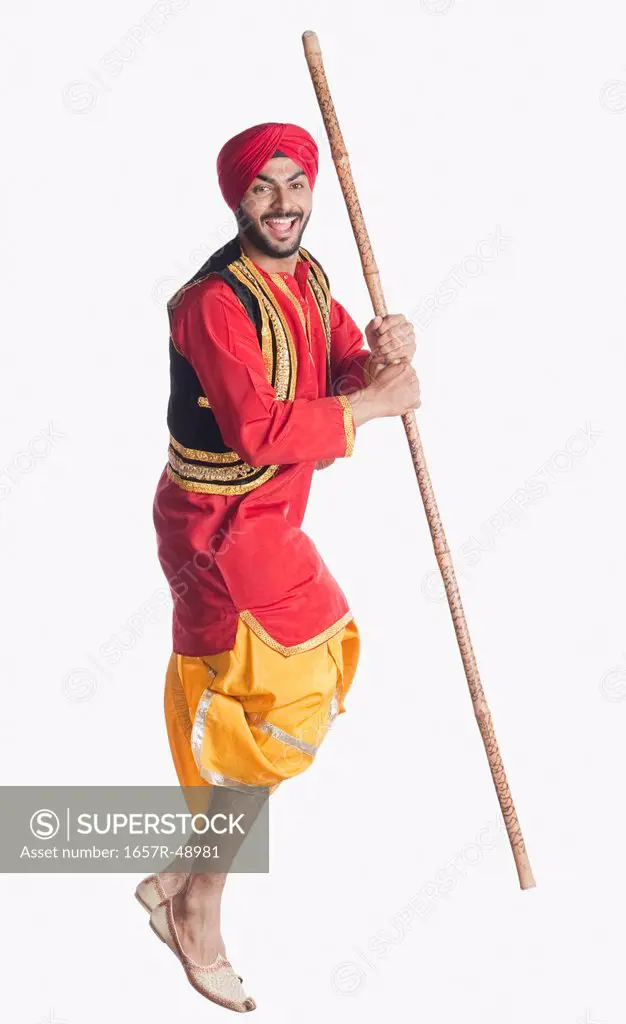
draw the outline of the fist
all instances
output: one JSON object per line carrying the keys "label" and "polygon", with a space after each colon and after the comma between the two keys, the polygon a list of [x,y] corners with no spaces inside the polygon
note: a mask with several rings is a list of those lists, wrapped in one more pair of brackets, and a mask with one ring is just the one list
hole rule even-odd
{"label": "fist", "polygon": [[376,376],[372,386],[375,390],[379,409],[379,415],[386,416],[403,415],[420,407],[421,403],[419,381],[412,365],[403,361],[382,368]]}
{"label": "fist", "polygon": [[365,334],[370,350],[369,364],[372,372],[375,376],[382,367],[399,362],[410,363],[416,351],[416,342],[413,324],[402,314],[389,314],[385,317],[377,316],[365,327]]}

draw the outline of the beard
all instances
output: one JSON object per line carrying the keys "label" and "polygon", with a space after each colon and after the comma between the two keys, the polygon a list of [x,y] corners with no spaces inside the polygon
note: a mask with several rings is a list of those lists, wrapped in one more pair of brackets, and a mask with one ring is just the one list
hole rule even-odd
{"label": "beard", "polygon": [[299,248],[303,234],[311,214],[304,218],[298,215],[300,219],[296,227],[296,234],[293,240],[288,242],[273,241],[265,236],[247,216],[240,206],[235,212],[235,214],[240,232],[244,235],[255,248],[267,256],[275,258],[284,258],[294,256]]}

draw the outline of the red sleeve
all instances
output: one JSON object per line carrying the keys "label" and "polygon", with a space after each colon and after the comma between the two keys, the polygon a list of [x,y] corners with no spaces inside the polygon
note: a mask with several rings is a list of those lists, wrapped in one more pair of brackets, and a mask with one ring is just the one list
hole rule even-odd
{"label": "red sleeve", "polygon": [[330,323],[331,329],[331,369],[334,394],[349,394],[366,386],[372,381],[366,364],[370,354],[369,349],[363,347],[363,334],[345,308],[331,297]]}
{"label": "red sleeve", "polygon": [[214,279],[206,284],[199,296],[192,299],[175,340],[182,353],[193,366],[211,406],[225,443],[251,465],[288,464],[351,456],[354,447],[355,427],[351,407],[345,396],[308,399],[278,400],[268,379],[255,327],[234,292],[225,282]]}

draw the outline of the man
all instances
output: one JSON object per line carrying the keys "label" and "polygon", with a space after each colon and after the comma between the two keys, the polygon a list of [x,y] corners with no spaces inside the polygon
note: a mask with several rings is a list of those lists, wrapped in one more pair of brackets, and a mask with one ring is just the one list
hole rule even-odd
{"label": "man", "polygon": [[[369,348],[362,347],[362,332],[331,294],[324,268],[300,243],[311,213],[318,162],[318,147],[308,132],[292,124],[270,123],[252,126],[226,143],[218,156],[218,184],[239,225],[237,236],[213,256],[169,303],[171,388],[168,410],[169,456],[155,495],[154,514],[160,560],[174,598],[173,647],[165,686],[165,713],[170,746],[180,785],[229,788],[240,793],[268,793],[309,766],[333,719],[341,712],[359,660],[359,633],[347,600],[301,525],[315,469],[352,455],[358,430],[369,420],[400,415],[419,406],[419,385],[410,362],[416,348],[411,324],[401,314],[374,318],[365,329]],[[189,980],[207,997],[239,1011],[255,1008],[227,961],[220,931],[220,903],[225,874],[166,874],[148,878],[137,893],[152,913],[151,924],[182,960]]]}

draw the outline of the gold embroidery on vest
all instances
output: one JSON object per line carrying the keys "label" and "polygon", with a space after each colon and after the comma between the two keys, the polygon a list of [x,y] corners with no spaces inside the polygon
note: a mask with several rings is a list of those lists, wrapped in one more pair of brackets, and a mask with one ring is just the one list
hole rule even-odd
{"label": "gold embroidery on vest", "polygon": [[[279,303],[259,270],[241,249],[240,256],[228,265],[227,269],[246,287],[257,301],[261,319],[261,348],[266,374],[275,391],[278,400],[294,399],[297,379],[297,356],[292,334]],[[241,494],[249,491],[272,477],[281,466],[251,467],[235,452],[211,452],[186,448],[172,437],[168,469],[168,476],[185,490],[203,493]],[[300,248],[298,259],[307,259],[311,265],[307,279],[307,286],[315,301],[326,338],[327,372],[327,392],[330,393],[330,294],[321,270],[307,251]],[[311,340],[310,309],[305,321],[300,303],[288,287],[283,287],[283,281],[271,275],[283,292],[288,295],[295,306],[310,344]],[[217,271],[211,271],[181,288],[168,303],[168,308],[177,305],[186,291],[213,276],[221,276]],[[207,396],[199,396],[197,402],[200,407],[211,408]],[[206,466],[189,465],[184,459],[206,462]]]}
{"label": "gold embroidery on vest", "polygon": [[218,466],[210,465],[190,465],[174,451],[170,450],[169,457],[169,463],[176,472],[184,478],[191,479],[202,482],[207,481],[223,481],[240,480],[245,481],[246,477],[258,472],[259,467],[253,467],[244,462],[240,462],[236,465],[222,465]]}
{"label": "gold embroidery on vest", "polygon": [[[238,266],[239,260],[228,264],[228,269],[247,290],[252,293],[258,304],[261,316],[261,349],[267,380],[276,388],[275,381],[279,368],[275,366],[274,350],[272,343],[272,329],[269,325],[269,318],[272,313],[267,309],[267,305],[258,289],[250,282],[242,268]],[[282,359],[283,365],[287,354],[287,342],[285,341],[282,350]],[[277,339],[277,350],[279,348]]]}
{"label": "gold embroidery on vest", "polygon": [[316,303],[324,331],[327,348],[330,346],[330,316],[328,307],[319,284],[312,272],[309,276],[307,283]]}
{"label": "gold embroidery on vest", "polygon": [[309,272],[307,276],[307,283],[316,303],[326,338],[326,391],[328,397],[332,394],[331,353],[331,328],[330,323],[331,295],[323,272],[320,266],[307,250],[302,247],[299,250],[299,259],[306,259],[310,264]]}
{"label": "gold embroidery on vest", "polygon": [[200,450],[187,448],[180,444],[170,433],[170,443],[175,450],[186,459],[216,463],[232,463],[241,461],[245,467],[247,464],[240,460],[240,456],[235,451],[221,452],[211,452],[204,450]]}
{"label": "gold embroidery on vest", "polygon": [[260,476],[249,482],[232,485],[223,485],[219,486],[214,483],[203,483],[192,480],[188,480],[180,477],[168,462],[166,469],[168,477],[180,487],[188,492],[230,495],[237,495],[246,493],[272,477],[280,467],[278,465],[269,467]]}
{"label": "gold embroidery on vest", "polygon": [[[186,448],[171,437],[173,451],[169,455],[169,477],[185,490],[203,493],[238,494],[247,492],[273,476],[281,466],[251,467],[235,452],[215,453]],[[258,302],[261,316],[261,349],[268,379],[275,389],[278,399],[292,398],[295,392],[297,372],[297,360],[292,337],[281,310],[272,294],[264,287],[262,291],[257,287],[257,274],[246,265],[248,257],[231,262],[227,268],[252,294]],[[186,458],[209,463],[238,463],[227,468],[213,465],[200,467],[189,465],[177,456],[176,451]],[[213,272],[193,283],[197,283],[217,274]],[[272,332],[276,341],[276,359],[272,342]],[[253,473],[255,478],[247,480]],[[230,480],[240,482],[228,484]]]}
{"label": "gold embroidery on vest", "polygon": [[230,264],[228,269],[235,273],[236,267],[244,276],[243,280],[237,272],[237,277],[255,293],[253,285],[257,285],[256,295],[264,304],[272,324],[277,342],[277,353],[278,363],[275,386],[276,396],[279,400],[292,399],[295,394],[297,374],[297,358],[292,335],[279,304],[272,293],[267,283],[259,271],[242,251],[241,258]]}

